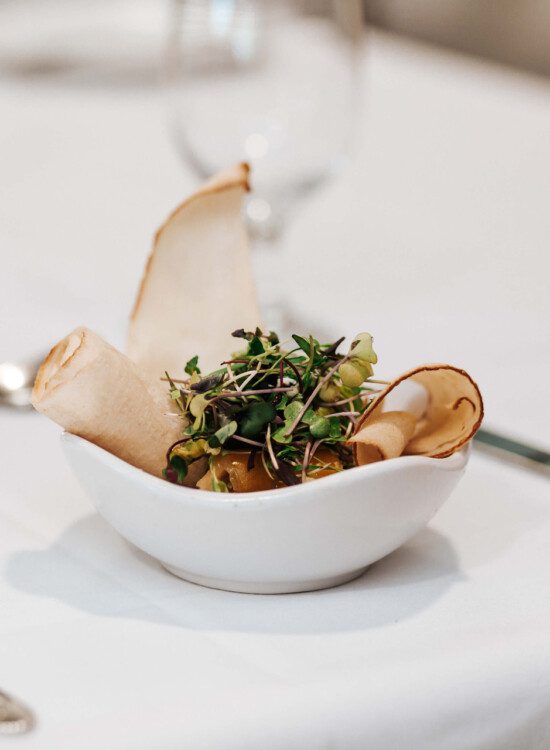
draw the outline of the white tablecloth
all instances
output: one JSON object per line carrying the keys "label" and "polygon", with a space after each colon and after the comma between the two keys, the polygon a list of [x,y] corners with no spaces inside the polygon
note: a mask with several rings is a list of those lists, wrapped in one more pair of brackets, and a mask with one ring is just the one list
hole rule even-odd
{"label": "white tablecloth", "polygon": [[[339,748],[482,750],[549,747],[550,741],[550,495],[548,480],[475,455],[464,481],[428,529],[352,583],[327,592],[261,597],[212,591],[172,578],[147,556],[129,547],[93,511],[62,460],[56,427],[36,415],[0,411],[0,687],[22,697],[38,714],[34,733],[3,744],[35,749],[192,750]],[[547,392],[550,373],[548,214],[550,95],[546,83],[377,36],[368,55],[364,139],[355,164],[346,176],[303,205],[289,231],[281,260],[296,264],[294,305],[301,315],[337,332],[374,331],[383,371],[391,374],[423,360],[453,360],[475,372],[486,394],[489,424],[550,447]],[[84,321],[118,344],[153,229],[191,185],[167,141],[161,102],[151,90],[115,91],[73,89],[6,79],[1,83],[2,117],[1,229],[2,245],[0,360],[27,355]],[[319,292],[326,282],[327,265],[314,263],[321,256],[334,268],[348,269],[342,288],[332,276],[330,306]]]}
{"label": "white tablecloth", "polygon": [[547,748],[550,740],[550,552],[550,506],[547,480],[474,456],[466,478],[430,527],[353,583],[332,590],[285,596],[249,596],[205,589],[167,575],[156,562],[128,546],[91,509],[62,460],[55,427],[42,420],[14,415],[2,420],[0,437],[4,465],[0,519],[1,580],[0,587],[0,682],[35,708],[39,723],[35,734],[14,744],[22,748],[164,750],[198,749],[254,750],[402,748],[438,750]]}

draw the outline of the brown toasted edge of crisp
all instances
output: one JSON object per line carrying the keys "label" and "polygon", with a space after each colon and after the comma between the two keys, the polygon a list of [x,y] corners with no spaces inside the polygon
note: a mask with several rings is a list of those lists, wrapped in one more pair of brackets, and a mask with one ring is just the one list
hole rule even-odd
{"label": "brown toasted edge of crisp", "polygon": [[246,192],[250,192],[250,168],[247,163],[241,162],[226,170],[221,172],[205,183],[201,187],[182,202],[172,211],[157,230],[154,236],[152,248],[146,262],[143,274],[130,317],[131,322],[135,319],[139,309],[152,264],[161,235],[178,214],[197,199],[240,187]]}
{"label": "brown toasted edge of crisp", "polygon": [[[380,392],[365,411],[357,423],[354,430],[354,436],[360,430],[363,424],[373,410],[377,408],[386,396],[396,387],[405,380],[406,380],[421,372],[444,369],[455,371],[465,376],[473,386],[478,395],[480,404],[480,414],[469,435],[462,440],[450,449],[438,454],[430,456],[434,458],[444,458],[450,456],[466,444],[476,433],[480,426],[484,416],[484,408],[483,399],[479,388],[477,384],[467,372],[461,368],[447,364],[428,364],[417,367],[405,372]],[[357,465],[357,443],[351,443],[352,447],[354,464]],[[465,399],[471,402],[467,397],[460,397],[453,406],[455,410],[461,401]]]}
{"label": "brown toasted edge of crisp", "polygon": [[[52,347],[42,362],[37,372],[31,394],[31,403],[34,408],[38,410],[38,405],[46,395],[52,392],[57,386],[48,390],[47,385],[51,378],[45,379],[45,373],[51,360],[58,349],[67,339],[78,332],[80,338],[80,342],[71,355],[60,364],[57,371],[66,367],[73,359],[82,346],[85,340],[87,331],[85,327],[77,327]],[[41,391],[41,395],[39,397],[39,391]]]}

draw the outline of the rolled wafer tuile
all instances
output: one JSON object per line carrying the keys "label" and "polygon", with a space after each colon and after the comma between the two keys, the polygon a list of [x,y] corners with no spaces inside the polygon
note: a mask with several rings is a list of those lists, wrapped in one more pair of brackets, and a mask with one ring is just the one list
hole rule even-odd
{"label": "rolled wafer tuile", "polygon": [[92,442],[131,464],[153,475],[160,476],[166,463],[165,454],[168,446],[180,438],[183,426],[180,416],[166,413],[172,408],[164,385],[143,380],[135,364],[89,329],[81,327],[76,329],[54,347],[43,362],[36,377],[32,395],[32,403],[36,410],[44,414],[68,431]]}
{"label": "rolled wafer tuile", "polygon": [[[414,368],[393,381],[379,393],[359,420],[351,441],[356,465],[360,465],[393,456],[385,455],[390,444],[394,450],[403,443],[402,455],[422,455],[437,458],[443,458],[453,454],[468,442],[474,436],[482,422],[484,411],[482,398],[478,386],[464,370],[448,364],[431,364]],[[389,428],[387,422],[388,416],[399,412],[384,412],[387,397],[409,379],[425,388],[427,396],[425,409],[416,421],[414,432],[410,434],[410,423],[393,419],[391,431],[392,441],[388,442]]]}
{"label": "rolled wafer tuile", "polygon": [[472,438],[480,427],[484,413],[483,401],[478,387],[468,373],[461,369],[450,365],[427,365],[411,371],[410,376],[426,389],[429,398],[427,408],[423,416],[419,421],[413,437],[406,446],[405,453],[412,455],[423,455],[441,458],[451,455],[458,450]]}
{"label": "rolled wafer tuile", "polygon": [[379,414],[371,420],[348,441],[354,445],[357,457],[357,464],[362,465],[401,456],[414,432],[416,425],[416,418],[411,413],[403,411],[392,411]]}

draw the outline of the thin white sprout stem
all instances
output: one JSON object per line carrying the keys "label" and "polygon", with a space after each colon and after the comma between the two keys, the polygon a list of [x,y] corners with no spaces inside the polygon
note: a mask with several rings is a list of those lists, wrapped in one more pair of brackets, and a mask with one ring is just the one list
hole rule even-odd
{"label": "thin white sprout stem", "polygon": [[309,462],[309,457],[312,445],[312,444],[309,440],[304,451],[304,455],[302,465],[302,473],[301,480],[304,484],[307,479],[307,469]]}
{"label": "thin white sprout stem", "polygon": [[[250,370],[243,373],[234,374],[231,370],[231,379],[234,380],[240,379],[252,374],[256,374],[258,370],[254,369],[255,370]],[[176,384],[184,384],[189,383],[189,378],[185,379],[177,379],[171,378],[169,379],[165,377],[162,377],[159,379],[163,382],[169,382],[171,381]],[[184,391],[187,389],[179,389]]]}
{"label": "thin white sprout stem", "polygon": [[234,384],[237,391],[240,391],[241,389],[235,377],[233,372],[230,367],[229,364],[226,364],[226,368],[229,378],[228,382]]}
{"label": "thin white sprout stem", "polygon": [[232,435],[231,438],[232,440],[236,440],[253,446],[263,448],[264,444],[247,438],[236,435]]}
{"label": "thin white sprout stem", "polygon": [[224,398],[240,396],[248,396],[266,394],[286,392],[293,390],[294,386],[289,386],[287,387],[281,387],[265,389],[261,389],[245,391],[238,391],[240,392],[232,391],[222,392],[215,394],[212,400],[215,398]]}
{"label": "thin white sprout stem", "polygon": [[242,382],[241,387],[243,390],[246,386],[254,377],[258,372],[257,368],[256,370],[250,371],[249,372],[248,377]]}
{"label": "thin white sprout stem", "polygon": [[382,391],[373,391],[368,393],[361,393],[351,397],[334,402],[326,402],[326,406],[330,407],[342,405],[352,402],[358,399],[364,399],[373,398]]}
{"label": "thin white sprout stem", "polygon": [[309,457],[310,464],[312,460],[315,453],[319,447],[322,441],[323,440],[319,439],[313,444]]}
{"label": "thin white sprout stem", "polygon": [[266,443],[268,451],[270,457],[275,470],[279,471],[279,465],[272,446],[271,439],[271,424],[268,424],[266,435]]}
{"label": "thin white sprout stem", "polygon": [[265,453],[263,450],[261,453],[261,457],[264,468],[266,472],[271,479],[275,481],[275,477],[272,474],[269,468],[265,459]]}

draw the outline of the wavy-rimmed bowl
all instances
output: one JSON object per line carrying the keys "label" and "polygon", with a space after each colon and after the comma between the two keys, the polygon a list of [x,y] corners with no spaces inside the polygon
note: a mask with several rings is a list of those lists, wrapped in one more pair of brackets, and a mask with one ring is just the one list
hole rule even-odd
{"label": "wavy-rimmed bowl", "polygon": [[346,582],[361,574],[369,565],[396,549],[424,527],[447,499],[463,474],[468,460],[468,448],[444,459],[408,456],[357,468],[302,485],[262,492],[224,494],[194,490],[174,485],[139,470],[84,439],[64,432],[62,439],[65,452],[73,471],[101,515],[126,539],[158,560],[172,573],[194,583],[231,591],[272,594],[322,589]]}

